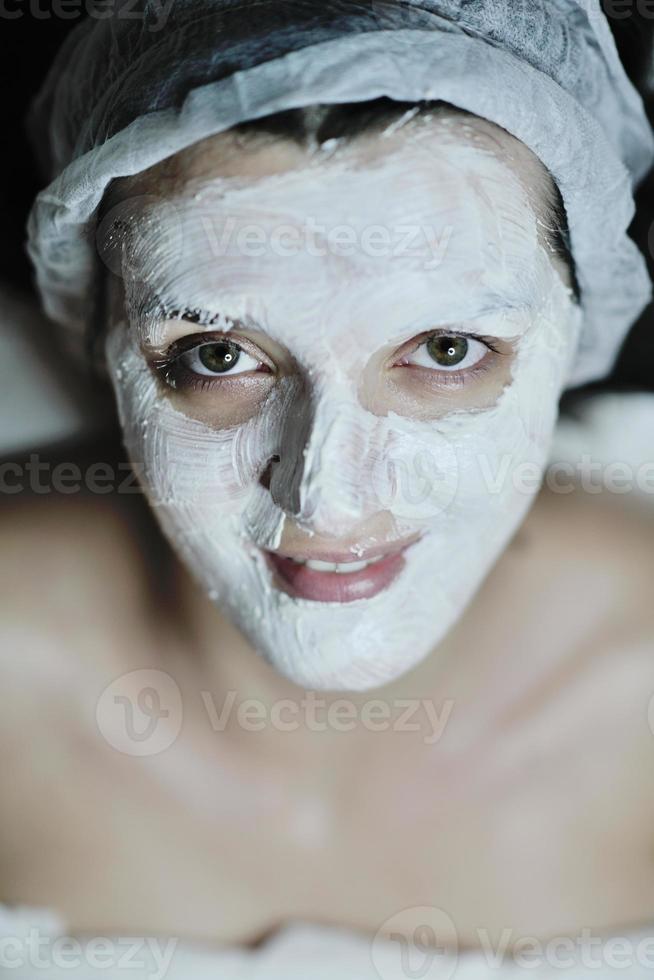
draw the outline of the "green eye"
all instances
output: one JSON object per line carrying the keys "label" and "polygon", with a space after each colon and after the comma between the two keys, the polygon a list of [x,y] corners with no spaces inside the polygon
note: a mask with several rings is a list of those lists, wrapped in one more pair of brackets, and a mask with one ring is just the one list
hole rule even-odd
{"label": "green eye", "polygon": [[[257,357],[258,350],[248,350],[253,345],[247,339],[241,344],[226,336],[210,337],[195,335],[183,339],[172,345],[167,354],[156,366],[170,387],[181,389],[194,386],[195,379],[200,378],[202,389],[210,387],[211,378],[222,389],[233,380],[245,380],[245,376],[252,376],[256,374],[274,374],[274,367],[267,363],[264,355]],[[186,349],[178,353],[176,349],[183,344]]]}
{"label": "green eye", "polygon": [[197,355],[202,366],[212,373],[224,373],[234,368],[237,364],[241,355],[241,351],[235,345],[224,342],[217,342],[203,345],[197,348]]}
{"label": "green eye", "polygon": [[467,339],[463,337],[439,335],[431,338],[426,344],[427,353],[437,364],[443,367],[453,367],[464,361],[468,354],[469,350],[469,343]]}

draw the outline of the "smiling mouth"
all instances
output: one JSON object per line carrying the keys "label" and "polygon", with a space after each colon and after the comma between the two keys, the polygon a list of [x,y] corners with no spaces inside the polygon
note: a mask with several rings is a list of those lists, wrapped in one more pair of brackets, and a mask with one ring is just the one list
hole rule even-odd
{"label": "smiling mouth", "polygon": [[281,588],[294,597],[320,602],[343,603],[372,598],[388,587],[399,575],[405,564],[405,552],[415,540],[394,549],[357,559],[350,555],[323,555],[320,559],[313,557],[283,555],[275,552],[265,552],[268,563],[272,569]]}

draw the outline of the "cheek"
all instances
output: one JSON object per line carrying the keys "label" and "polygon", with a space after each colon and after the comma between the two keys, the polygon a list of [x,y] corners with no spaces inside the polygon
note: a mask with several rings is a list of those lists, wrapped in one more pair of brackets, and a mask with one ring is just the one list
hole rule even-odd
{"label": "cheek", "polygon": [[490,406],[479,410],[457,409],[431,421],[388,414],[389,437],[383,446],[381,475],[374,488],[396,518],[428,526],[451,548],[479,557],[502,540],[507,530],[516,526],[540,488],[558,412],[558,402],[578,336],[579,322],[577,311],[561,308],[561,317],[554,322],[538,322],[522,342],[509,377]]}
{"label": "cheek", "polygon": [[445,425],[450,441],[456,445],[459,480],[458,492],[451,513],[476,521],[478,515],[484,514],[489,522],[514,526],[540,488],[558,415],[558,403],[575,349],[581,322],[580,310],[563,306],[559,318],[538,323],[530,335],[525,338],[514,367],[512,380],[494,407],[478,414],[452,416]]}
{"label": "cheek", "polygon": [[282,438],[284,421],[298,393],[291,383],[282,383],[270,399],[269,411],[245,424],[221,431],[179,413],[164,396],[128,330],[117,330],[108,338],[107,359],[116,394],[125,440],[132,463],[164,532],[186,563],[213,590],[217,581],[233,574],[240,580],[250,569],[243,547],[251,541],[264,548],[277,546],[283,529],[283,516],[260,479]]}
{"label": "cheek", "polygon": [[502,352],[496,353],[490,350],[479,364],[464,371],[446,371],[433,368],[410,366],[391,366],[381,370],[367,371],[362,380],[359,393],[360,400],[366,409],[377,415],[385,415],[389,412],[408,418],[424,421],[437,420],[457,411],[476,412],[490,408],[497,403],[505,388],[512,383],[515,353],[505,341]]}
{"label": "cheek", "polygon": [[227,380],[211,379],[210,383],[202,383],[195,389],[185,389],[161,391],[161,398],[167,400],[176,412],[190,420],[194,420],[215,431],[224,430],[244,426],[258,415],[266,412],[266,403],[270,398],[275,382],[269,375],[259,374],[242,378],[237,377]]}
{"label": "cheek", "polygon": [[179,411],[161,391],[158,383],[127,330],[117,328],[110,337],[107,346],[107,360],[116,395],[125,441],[133,464],[148,493],[152,506],[165,510],[189,513],[200,508],[220,508],[225,517],[240,513],[264,462],[269,429],[252,423],[226,428],[214,428]]}

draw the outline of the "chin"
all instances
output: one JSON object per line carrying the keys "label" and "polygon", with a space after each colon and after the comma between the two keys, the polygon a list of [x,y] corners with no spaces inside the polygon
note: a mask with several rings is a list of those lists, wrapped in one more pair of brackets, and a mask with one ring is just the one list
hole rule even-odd
{"label": "chin", "polygon": [[340,670],[334,671],[309,663],[298,663],[285,667],[274,665],[292,682],[305,689],[327,692],[358,693],[381,690],[401,678],[428,655],[429,649],[417,652],[417,656],[407,659],[404,650],[384,650],[385,663],[381,676],[378,666],[353,657],[350,662]]}
{"label": "chin", "polygon": [[257,652],[281,674],[298,686],[311,690],[360,692],[380,688],[400,678],[426,658],[440,643],[464,609],[470,590],[456,600],[437,579],[425,580],[423,563],[414,559],[394,583],[373,598],[343,603],[300,600],[274,587],[260,590],[261,603],[246,608],[228,603],[226,611]]}
{"label": "chin", "polygon": [[459,536],[458,558],[452,555],[452,540],[446,528],[442,537],[427,535],[411,546],[400,573],[373,597],[344,602],[311,600],[294,595],[280,584],[262,548],[231,547],[205,553],[203,563],[193,563],[205,590],[261,657],[286,678],[301,688],[320,691],[359,692],[377,689],[398,680],[434,652],[463,613],[499,550],[500,542],[480,556],[477,535],[471,533],[470,550],[464,548]]}
{"label": "chin", "polygon": [[399,679],[425,658],[439,641],[440,637],[431,637],[420,645],[407,646],[406,641],[388,642],[356,648],[352,640],[350,631],[335,628],[330,634],[300,648],[291,641],[286,647],[267,644],[259,647],[259,651],[265,660],[287,679],[302,688],[328,692],[363,692],[381,688]]}

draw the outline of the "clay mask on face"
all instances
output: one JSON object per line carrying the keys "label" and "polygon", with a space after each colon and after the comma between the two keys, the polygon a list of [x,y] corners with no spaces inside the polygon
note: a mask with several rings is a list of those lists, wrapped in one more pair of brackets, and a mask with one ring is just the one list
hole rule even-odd
{"label": "clay mask on face", "polygon": [[[481,142],[438,126],[401,137],[400,149],[377,139],[374,154],[351,148],[265,177],[192,177],[177,195],[155,203],[139,226],[138,243],[125,250],[126,317],[109,332],[107,355],[128,448],[165,532],[191,571],[267,660],[300,686],[361,691],[394,680],[432,651],[454,623],[526,514],[545,466],[561,392],[577,345],[582,316],[539,238],[537,219],[519,175]],[[372,587],[363,568],[360,593],[342,566],[308,598],[269,553],[300,557],[299,540],[311,556],[353,561],[395,552],[378,562]],[[436,330],[449,340],[427,347],[418,341]],[[297,569],[296,583],[322,573],[311,566]],[[200,351],[201,339],[179,342],[200,333],[215,345]],[[463,369],[447,370],[461,348]]]}

